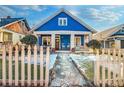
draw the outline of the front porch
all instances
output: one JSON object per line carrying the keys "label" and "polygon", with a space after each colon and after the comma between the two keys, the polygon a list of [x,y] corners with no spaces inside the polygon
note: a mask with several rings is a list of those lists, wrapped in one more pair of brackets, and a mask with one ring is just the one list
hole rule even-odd
{"label": "front porch", "polygon": [[117,49],[124,48],[124,37],[122,36],[112,36],[114,37],[110,37],[106,39],[102,40],[101,39],[102,48],[116,48]]}
{"label": "front porch", "polygon": [[83,49],[87,46],[85,44],[89,42],[90,38],[90,35],[88,34],[71,34],[73,33],[69,34],[63,34],[65,33],[61,34],[57,33],[58,34],[51,33],[53,34],[40,34],[36,35],[38,36],[38,45],[47,46],[52,46],[50,47],[56,51],[72,51],[73,49],[80,50],[82,47]]}

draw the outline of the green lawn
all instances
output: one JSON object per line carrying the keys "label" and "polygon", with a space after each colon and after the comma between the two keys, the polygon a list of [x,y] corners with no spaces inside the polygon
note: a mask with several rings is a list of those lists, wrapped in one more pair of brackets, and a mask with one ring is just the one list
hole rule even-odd
{"label": "green lawn", "polygon": [[[80,62],[80,64],[82,68],[86,68],[85,71],[85,73],[88,78],[89,79],[93,81],[94,79],[94,63],[88,60],[83,61],[85,62]],[[105,77],[107,80],[108,76],[108,70],[109,69],[105,68]],[[102,66],[100,66],[100,78],[102,81]],[[113,72],[111,72],[111,78],[113,78]]]}
{"label": "green lawn", "polygon": [[[14,81],[15,77],[15,70],[14,66],[15,68],[14,62],[12,62],[13,66],[12,64],[12,78]],[[31,77],[32,81],[34,77],[34,66],[35,65],[31,64]],[[37,78],[39,81],[40,77],[40,65],[37,65]],[[0,58],[0,79],[2,79],[2,60]],[[19,62],[19,80],[21,80],[21,62]],[[25,80],[27,80],[27,72],[28,74],[27,69],[27,64],[25,62]],[[6,63],[6,77],[8,80],[8,60]],[[44,79],[45,77],[45,66],[44,68]]]}

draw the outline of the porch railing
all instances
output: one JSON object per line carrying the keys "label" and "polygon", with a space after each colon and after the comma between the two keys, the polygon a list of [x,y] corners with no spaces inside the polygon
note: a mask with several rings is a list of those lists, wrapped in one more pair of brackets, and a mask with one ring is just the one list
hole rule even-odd
{"label": "porch railing", "polygon": [[[7,49],[4,44],[2,47],[2,59],[0,59],[0,86],[48,86],[49,82],[49,71],[50,53],[50,49],[48,46],[46,49],[46,54],[43,53],[43,49],[44,50],[42,46],[39,48],[36,46],[33,47],[29,46],[26,48],[26,47],[22,45],[21,47],[15,46],[13,50],[13,46],[11,44]],[[25,50],[27,49],[27,51]]]}

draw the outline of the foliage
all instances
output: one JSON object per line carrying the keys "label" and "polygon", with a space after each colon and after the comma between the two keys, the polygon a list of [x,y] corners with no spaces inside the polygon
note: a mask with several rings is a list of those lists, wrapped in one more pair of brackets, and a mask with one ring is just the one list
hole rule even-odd
{"label": "foliage", "polygon": [[86,45],[91,48],[96,49],[100,49],[101,48],[101,44],[98,40],[92,39],[94,40],[89,41]]}
{"label": "foliage", "polygon": [[29,45],[33,45],[37,43],[37,37],[33,35],[27,35],[20,40],[21,42],[21,43]]}

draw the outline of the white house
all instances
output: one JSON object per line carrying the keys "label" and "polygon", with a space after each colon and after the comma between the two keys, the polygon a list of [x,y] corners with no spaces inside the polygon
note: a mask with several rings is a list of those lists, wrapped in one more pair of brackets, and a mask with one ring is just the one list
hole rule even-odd
{"label": "white house", "polygon": [[0,18],[0,43],[11,43],[15,44],[19,42],[21,38],[25,36],[27,34],[28,34],[30,29],[26,20],[27,19],[21,18],[12,18],[9,16],[5,18]]}
{"label": "white house", "polygon": [[102,48],[124,48],[124,24],[122,24],[111,28],[104,31],[98,32],[100,33],[96,33],[93,37],[93,38],[98,40],[101,41],[102,45]]}

